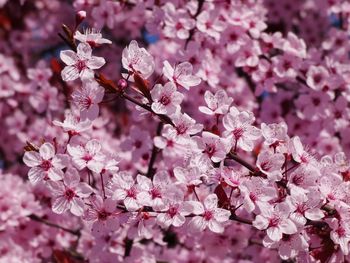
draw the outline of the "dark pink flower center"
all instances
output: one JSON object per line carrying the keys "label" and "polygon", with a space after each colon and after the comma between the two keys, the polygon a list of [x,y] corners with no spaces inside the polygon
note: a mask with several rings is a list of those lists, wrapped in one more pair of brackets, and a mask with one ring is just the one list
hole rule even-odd
{"label": "dark pink flower center", "polygon": [[297,185],[301,185],[303,183],[304,179],[303,175],[299,174],[297,175],[295,175],[292,180],[293,184]]}
{"label": "dark pink flower center", "polygon": [[169,216],[172,218],[178,213],[178,207],[174,206],[171,206],[168,211]]}
{"label": "dark pink flower center", "polygon": [[340,226],[339,226],[337,230],[336,229],[336,233],[337,233],[339,237],[341,237],[345,236],[346,232],[344,228]]}
{"label": "dark pink flower center", "polygon": [[152,199],[161,198],[161,192],[158,190],[160,189],[154,188],[150,190],[150,194],[152,198]]}
{"label": "dark pink flower center", "polygon": [[110,214],[111,213],[109,213],[104,210],[100,211],[98,211],[98,220],[105,221],[108,217]]}
{"label": "dark pink flower center", "polygon": [[178,135],[184,134],[187,130],[187,128],[185,124],[181,124],[176,127],[176,128]]}
{"label": "dark pink flower center", "polygon": [[87,162],[93,159],[92,155],[88,154],[85,154],[87,155],[84,155],[83,160]]}
{"label": "dark pink flower center", "polygon": [[236,129],[232,131],[233,135],[235,138],[237,140],[242,137],[244,130],[241,128],[236,128]]}
{"label": "dark pink flower center", "polygon": [[159,101],[159,102],[165,106],[169,104],[170,104],[171,100],[170,100],[169,96],[168,96],[164,94],[163,96],[162,94],[162,96]]}
{"label": "dark pink flower center", "polygon": [[75,194],[74,190],[70,189],[66,189],[65,193],[64,195],[66,199],[70,201],[71,200],[77,195]]}
{"label": "dark pink flower center", "polygon": [[85,69],[86,67],[87,69],[86,62],[83,60],[79,60],[75,65],[75,66],[79,71],[79,72]]}
{"label": "dark pink flower center", "polygon": [[136,199],[136,196],[137,192],[135,188],[133,187],[131,187],[131,188],[127,190],[127,197],[129,197],[135,199]]}
{"label": "dark pink flower center", "polygon": [[269,227],[274,227],[278,226],[279,222],[280,222],[280,218],[276,217],[272,217],[274,218],[270,218],[269,223]]}
{"label": "dark pink flower center", "polygon": [[44,171],[48,171],[52,166],[51,161],[47,160],[43,160],[40,166]]}
{"label": "dark pink flower center", "polygon": [[203,218],[207,221],[211,220],[213,217],[213,212],[209,210],[206,210],[203,215]]}

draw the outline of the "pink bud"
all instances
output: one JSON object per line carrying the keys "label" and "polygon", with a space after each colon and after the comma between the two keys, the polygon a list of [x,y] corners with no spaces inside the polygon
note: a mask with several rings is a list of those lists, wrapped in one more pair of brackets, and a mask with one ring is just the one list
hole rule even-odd
{"label": "pink bud", "polygon": [[76,29],[86,17],[86,12],[84,11],[80,11],[78,12],[77,12],[75,20],[76,25]]}
{"label": "pink bud", "polygon": [[119,89],[123,91],[124,90],[127,88],[128,84],[126,80],[124,79],[120,79],[117,84]]}

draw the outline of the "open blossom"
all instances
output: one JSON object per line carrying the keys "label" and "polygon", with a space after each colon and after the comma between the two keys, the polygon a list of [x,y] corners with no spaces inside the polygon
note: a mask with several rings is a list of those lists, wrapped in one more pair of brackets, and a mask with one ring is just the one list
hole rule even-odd
{"label": "open blossom", "polygon": [[222,138],[219,137],[219,136],[209,132],[203,132],[201,137],[193,137],[197,145],[197,149],[210,159],[214,162],[218,162],[222,161],[230,150],[230,144]]}
{"label": "open blossom", "polygon": [[306,194],[302,193],[296,193],[293,195],[289,196],[290,203],[294,212],[291,213],[290,218],[297,224],[301,225],[305,225],[307,220],[315,220],[313,221],[321,220],[324,216],[324,214],[320,208],[321,204],[321,199],[318,192],[314,191]]}
{"label": "open blossom", "polygon": [[261,131],[252,125],[255,120],[254,116],[251,112],[245,111],[240,111],[235,107],[231,107],[229,113],[225,115],[223,120],[223,124],[226,130],[224,133],[225,136],[231,139],[232,145],[234,148],[239,147],[246,151],[252,151],[255,141],[261,137]]}
{"label": "open blossom", "polygon": [[118,212],[116,208],[116,202],[110,198],[103,200],[101,196],[97,195],[92,195],[89,199],[90,203],[87,208],[84,212],[83,218],[84,220],[93,222],[92,227],[92,232],[98,235],[101,235],[109,231],[112,231],[117,229],[119,225],[119,221],[117,216]]}
{"label": "open blossom", "polygon": [[110,185],[110,189],[112,190],[113,194],[112,199],[117,201],[122,200],[125,206],[128,211],[135,211],[141,207],[142,205],[139,203],[143,201],[139,198],[140,189],[139,185],[137,185],[134,179],[130,174],[130,173],[125,172],[121,172],[112,178],[112,181]]}
{"label": "open blossom", "polygon": [[77,30],[74,35],[74,38],[80,41],[81,42],[89,44],[92,48],[102,44],[110,44],[112,43],[110,40],[103,38],[101,33],[97,30],[92,28],[93,29],[87,29],[83,32],[85,33],[81,33]]}
{"label": "open blossom", "polygon": [[92,123],[90,119],[81,120],[80,117],[74,115],[73,112],[69,111],[65,113],[65,118],[63,122],[57,121],[59,120],[54,120],[53,123],[55,125],[63,128],[63,130],[71,134],[72,135],[76,135],[91,128]]}
{"label": "open blossom", "polygon": [[175,126],[175,127],[170,126],[163,127],[165,128],[167,127],[171,132],[176,142],[180,143],[184,143],[187,142],[190,137],[190,135],[193,135],[199,132],[203,129],[203,125],[201,124],[196,124],[195,120],[185,113],[185,114],[178,113],[173,116],[173,122]]}
{"label": "open blossom", "polygon": [[93,81],[84,81],[82,89],[75,89],[71,96],[74,104],[77,106],[80,111],[81,119],[88,119],[93,120],[97,118],[99,113],[99,108],[98,104],[102,101],[104,94],[104,90],[97,82]]}
{"label": "open blossom", "polygon": [[68,159],[66,155],[62,154],[56,154],[54,146],[50,143],[45,143],[39,147],[39,152],[33,151],[29,151],[24,153],[23,161],[27,166],[31,167],[28,173],[29,180],[33,183],[37,183],[40,181],[48,178],[55,181],[62,179],[63,173],[62,169],[68,165]]}
{"label": "open blossom", "polygon": [[[145,48],[140,48],[135,40],[132,40],[129,45],[128,47],[124,48],[122,55],[122,64],[125,69],[129,71],[129,73],[136,73],[140,75],[144,78],[146,79],[154,72],[154,68],[155,66],[153,57],[148,52]],[[128,79],[133,80],[132,76]]]}
{"label": "open blossom", "polygon": [[179,86],[181,86],[188,90],[190,87],[199,85],[201,81],[202,80],[198,77],[192,74],[193,68],[191,63],[187,62],[183,62],[177,65],[173,68],[168,61],[164,61],[163,72],[164,76],[170,81],[174,83]]}
{"label": "open blossom", "polygon": [[288,204],[284,202],[285,203],[278,203],[275,207],[271,206],[267,207],[261,211],[261,214],[257,215],[253,222],[253,226],[260,230],[265,230],[269,238],[273,241],[278,241],[282,239],[283,234],[291,235],[297,233],[297,228],[295,224],[289,217],[291,210]]}
{"label": "open blossom", "polygon": [[223,209],[217,207],[218,197],[214,194],[209,194],[205,199],[203,203],[195,201],[188,202],[194,207],[192,213],[197,216],[193,217],[189,223],[189,226],[192,231],[196,231],[200,232],[204,230],[208,227],[212,232],[218,233],[222,233],[224,230],[223,222],[224,223],[229,220],[231,213],[230,211]]}
{"label": "open blossom", "polygon": [[158,171],[154,176],[152,181],[148,178],[142,175],[138,175],[136,179],[141,191],[137,197],[142,205],[150,206],[156,210],[161,209],[164,205],[164,201],[167,195],[167,191],[169,190],[169,186],[171,182],[169,175],[166,171]]}
{"label": "open blossom", "polygon": [[226,114],[228,111],[230,106],[233,101],[233,98],[227,96],[227,93],[223,90],[219,90],[214,94],[209,91],[205,91],[204,98],[207,105],[207,107],[203,106],[200,106],[199,109],[202,112],[208,115],[219,115]]}
{"label": "open blossom", "polygon": [[151,107],[154,112],[158,114],[166,114],[170,115],[174,113],[179,109],[179,105],[180,105],[183,99],[184,95],[176,90],[176,86],[173,83],[169,82],[163,86],[160,84],[156,84],[151,91],[151,95],[153,100]]}
{"label": "open blossom", "polygon": [[77,216],[82,216],[84,209],[84,203],[82,198],[88,197],[94,190],[86,183],[80,181],[80,177],[78,172],[75,168],[71,168],[66,171],[62,181],[51,181],[47,183],[54,197],[52,204],[52,210],[56,213],[61,214],[69,210],[73,214]]}
{"label": "open blossom", "polygon": [[85,167],[92,171],[96,173],[101,173],[104,163],[105,155],[101,151],[101,143],[97,140],[94,139],[87,142],[84,147],[80,145],[74,145],[68,144],[67,149],[68,153],[72,156],[72,160],[77,169],[80,170],[84,169]]}
{"label": "open blossom", "polygon": [[161,209],[162,213],[157,214],[157,223],[161,226],[165,228],[167,228],[172,225],[172,226],[177,227],[183,226],[186,220],[185,216],[191,214],[193,208],[190,202],[183,201],[183,194],[179,193],[174,193],[171,198],[166,198],[164,201],[164,205]]}
{"label": "open blossom", "polygon": [[248,213],[253,212],[257,207],[261,211],[267,209],[269,206],[269,201],[273,200],[273,199],[277,198],[277,194],[276,189],[268,184],[267,181],[260,178],[255,177],[250,180],[245,180],[239,187],[240,191],[243,198],[243,206]]}
{"label": "open blossom", "polygon": [[65,81],[71,81],[76,79],[80,77],[82,79],[93,79],[93,70],[101,68],[105,63],[105,59],[101,57],[92,56],[92,50],[89,44],[84,43],[80,43],[77,48],[77,52],[72,51],[68,50],[61,51],[60,56],[61,60],[67,65],[61,72],[62,78]]}
{"label": "open blossom", "polygon": [[169,2],[164,6],[165,13],[165,17],[164,21],[165,23],[164,34],[169,37],[173,37],[171,38],[177,37],[181,39],[186,39],[189,37],[190,31],[193,27],[194,28],[196,23],[194,19],[191,18],[186,10],[182,9],[176,9],[175,5],[173,3]]}
{"label": "open blossom", "polygon": [[285,158],[283,154],[279,153],[273,153],[269,151],[264,151],[260,153],[259,154],[257,160],[257,166],[261,171],[262,172],[267,175],[269,179],[276,181],[281,180],[282,178],[282,173],[281,169],[282,167],[285,162]]}

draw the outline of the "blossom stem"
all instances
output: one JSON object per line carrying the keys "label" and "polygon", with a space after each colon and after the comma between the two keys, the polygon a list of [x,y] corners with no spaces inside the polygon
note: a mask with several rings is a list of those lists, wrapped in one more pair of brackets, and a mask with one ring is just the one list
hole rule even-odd
{"label": "blossom stem", "polygon": [[103,198],[106,199],[107,198],[105,193],[105,189],[103,177],[103,173],[101,171],[100,175],[101,181],[101,185],[103,194]]}
{"label": "blossom stem", "polygon": [[255,173],[257,172],[257,168],[250,164],[240,157],[235,153],[230,152],[227,156],[228,159],[231,159],[237,162],[245,167],[252,172]]}
{"label": "blossom stem", "polygon": [[[146,177],[150,178],[152,179],[155,172],[155,168],[154,170],[153,166],[156,160],[157,154],[159,153],[160,149],[158,148],[153,144],[153,146],[150,161],[148,167],[147,174],[146,172]],[[156,133],[157,136],[160,136],[163,126],[163,124],[161,121],[158,125]]]}
{"label": "blossom stem", "polygon": [[36,215],[32,214],[28,216],[31,220],[42,223],[51,227],[53,227],[59,229],[60,229],[71,234],[79,237],[81,234],[79,229],[77,230],[68,229],[68,228],[61,226],[46,220]]}

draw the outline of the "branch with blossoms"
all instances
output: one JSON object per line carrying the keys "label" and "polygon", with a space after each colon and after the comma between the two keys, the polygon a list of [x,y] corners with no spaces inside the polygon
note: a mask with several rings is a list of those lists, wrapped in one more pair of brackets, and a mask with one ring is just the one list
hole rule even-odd
{"label": "branch with blossoms", "polygon": [[[277,250],[283,260],[292,259],[302,254],[317,257],[318,253],[323,253],[324,244],[332,245],[332,253],[348,254],[348,242],[346,216],[338,216],[347,206],[346,198],[336,194],[339,188],[345,185],[339,172],[345,168],[331,159],[327,161],[319,161],[305,150],[298,136],[290,138],[284,123],[255,125],[254,113],[232,106],[233,100],[223,89],[213,93],[206,91],[203,96],[206,104],[199,107],[199,111],[211,117],[215,123],[215,129],[204,130],[204,125],[183,112],[182,103],[188,90],[195,89],[202,81],[194,72],[193,66],[187,61],[174,65],[164,60],[160,80],[152,85],[150,79],[156,68],[153,56],[134,40],[122,51],[122,66],[127,72],[117,83],[95,71],[105,65],[105,59],[91,55],[102,44],[112,44],[109,40],[103,38],[101,34],[93,30],[80,33],[77,26],[73,30],[64,25],[65,36],[60,35],[71,48],[60,52],[61,59],[66,65],[61,74],[64,81],[69,82],[80,79],[82,85],[74,89],[71,95],[72,100],[71,111],[62,122],[55,120],[53,124],[62,128],[68,134],[68,140],[59,142],[60,148],[53,142],[46,142],[37,147],[29,147],[23,157],[24,163],[31,168],[28,174],[29,180],[34,184],[43,184],[52,194],[52,211],[58,214],[70,213],[91,224],[92,235],[96,238],[136,230],[134,238],[125,237],[125,250],[121,257],[129,257],[135,243],[139,239],[152,239],[158,230],[183,229],[190,234],[206,233],[210,236],[225,233],[237,223],[250,226],[264,234],[262,246]],[[145,159],[143,171],[138,172],[119,169],[123,159],[104,149],[101,139],[93,139],[82,135],[99,119],[100,105],[106,93],[112,93],[132,104],[130,111],[136,110],[140,115],[158,119],[159,123],[154,138],[136,126],[132,126],[128,136],[118,147],[132,152],[132,160]],[[311,232],[321,245],[318,249],[309,246]],[[256,151],[256,160],[248,154]],[[75,235],[75,231],[61,228]],[[38,217],[31,215],[32,219],[40,221]],[[165,165],[173,162],[168,170]],[[92,178],[100,184],[92,184]],[[335,158],[345,160],[342,155]],[[135,95],[129,95],[132,89]]]}

